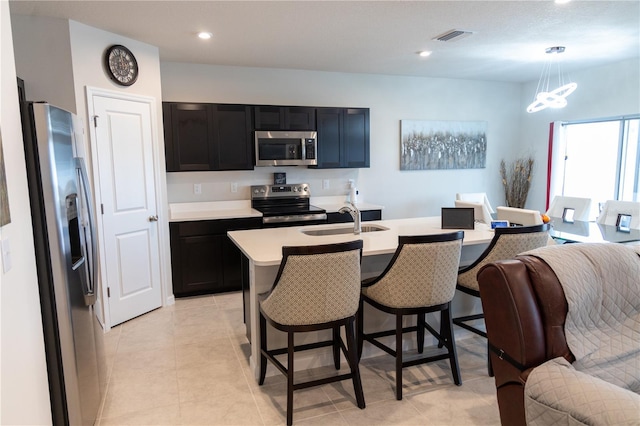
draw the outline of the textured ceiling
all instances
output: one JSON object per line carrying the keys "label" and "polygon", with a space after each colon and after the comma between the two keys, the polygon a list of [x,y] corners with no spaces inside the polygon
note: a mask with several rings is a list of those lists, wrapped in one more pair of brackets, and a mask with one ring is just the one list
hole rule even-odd
{"label": "textured ceiling", "polygon": [[[584,69],[640,56],[640,1],[595,1],[577,0],[558,6],[552,1],[232,1],[43,1],[10,0],[11,13],[27,15],[39,15],[70,19],[159,47],[161,61],[172,61],[222,65],[437,77],[516,82],[537,80],[546,57],[545,48],[560,45],[567,47],[561,58],[566,70]],[[471,31],[473,35],[454,41],[442,42],[431,39],[452,29]],[[212,40],[202,41],[195,36],[199,30],[213,33]],[[419,58],[415,53],[422,50],[434,51],[429,58]]]}

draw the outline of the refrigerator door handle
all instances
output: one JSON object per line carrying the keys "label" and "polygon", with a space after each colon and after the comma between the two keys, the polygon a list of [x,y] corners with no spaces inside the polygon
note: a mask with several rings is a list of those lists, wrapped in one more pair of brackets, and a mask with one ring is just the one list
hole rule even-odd
{"label": "refrigerator door handle", "polygon": [[96,292],[97,274],[97,247],[95,234],[96,230],[94,216],[91,191],[86,167],[83,157],[76,157],[76,168],[78,171],[83,198],[83,204],[87,209],[89,233],[90,233],[90,240],[91,262],[87,262],[88,278],[88,290],[85,295],[85,304],[89,306],[94,304],[97,298]]}

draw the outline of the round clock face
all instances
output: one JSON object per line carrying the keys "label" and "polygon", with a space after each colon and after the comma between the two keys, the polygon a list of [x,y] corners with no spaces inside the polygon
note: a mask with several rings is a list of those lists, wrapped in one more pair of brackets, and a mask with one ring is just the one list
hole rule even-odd
{"label": "round clock face", "polygon": [[132,85],[136,80],[138,76],[138,65],[134,56],[130,50],[121,45],[114,45],[107,49],[105,57],[105,64],[110,77],[119,85],[128,86]]}

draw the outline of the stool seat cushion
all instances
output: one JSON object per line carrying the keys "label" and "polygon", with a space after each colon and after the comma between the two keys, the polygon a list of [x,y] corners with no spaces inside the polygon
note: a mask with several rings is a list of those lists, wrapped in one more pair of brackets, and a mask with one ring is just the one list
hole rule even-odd
{"label": "stool seat cushion", "polygon": [[283,325],[303,325],[320,324],[346,318],[355,315],[358,309],[360,292],[360,280],[359,251],[348,251],[346,252],[326,253],[309,256],[290,255],[277,284],[267,299],[262,302],[261,308],[266,315],[274,321]]}
{"label": "stool seat cushion", "polygon": [[398,256],[393,267],[375,284],[362,290],[364,295],[377,302],[393,308],[406,308],[432,306],[449,302],[453,299],[458,268],[460,248],[461,244],[459,240],[455,240],[436,244],[405,244]]}

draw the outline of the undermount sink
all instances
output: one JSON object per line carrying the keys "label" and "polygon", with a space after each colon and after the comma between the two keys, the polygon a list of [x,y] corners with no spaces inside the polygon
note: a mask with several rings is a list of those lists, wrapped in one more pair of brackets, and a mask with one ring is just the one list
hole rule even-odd
{"label": "undermount sink", "polygon": [[[354,234],[354,229],[353,225],[348,227],[331,228],[304,230],[300,231],[306,235],[313,236],[339,235],[342,234]],[[384,231],[390,229],[383,226],[377,225],[361,225],[361,233],[369,232]]]}

